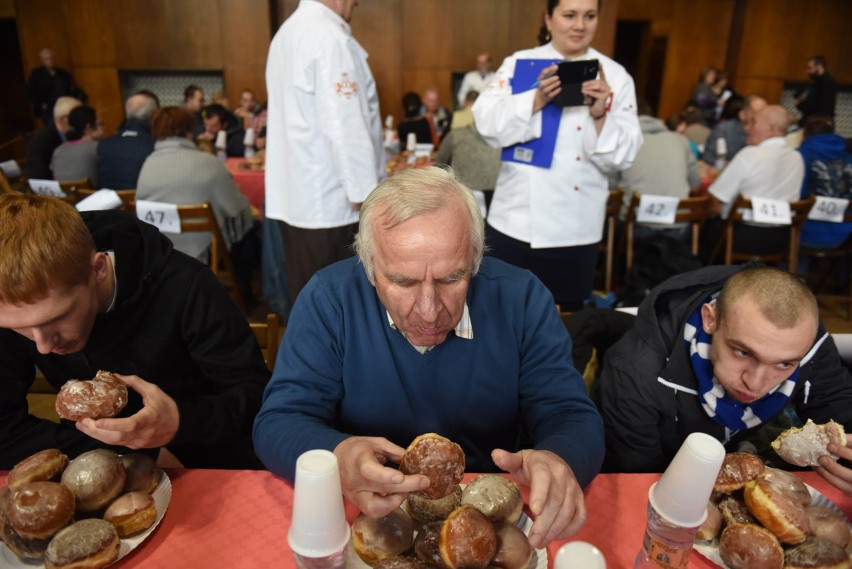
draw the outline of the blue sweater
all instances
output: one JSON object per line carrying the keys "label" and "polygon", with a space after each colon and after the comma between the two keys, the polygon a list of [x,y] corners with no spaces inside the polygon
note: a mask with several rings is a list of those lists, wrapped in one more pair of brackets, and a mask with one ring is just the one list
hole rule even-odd
{"label": "blue sweater", "polygon": [[333,449],[348,436],[379,436],[406,448],[417,435],[434,431],[460,444],[465,451],[467,472],[496,471],[490,452],[496,448],[512,451],[528,448],[554,451],[569,464],[583,487],[599,472],[604,450],[602,420],[586,392],[583,380],[572,364],[571,341],[554,307],[554,300],[542,283],[529,272],[487,257],[466,294],[475,338],[463,339],[451,333],[446,341],[422,356],[400,333],[389,326],[385,308],[356,259],[343,260],[317,273],[297,297],[277,361],[254,427],[255,450],[269,470],[292,481],[298,456],[311,448]]}
{"label": "blue sweater", "polygon": [[[805,175],[800,196],[805,199],[809,194],[849,199],[852,195],[852,157],[847,153],[845,140],[841,136],[833,134],[813,135],[803,140],[798,150],[802,155],[805,166]],[[852,223],[836,223],[814,220],[806,220],[801,233],[800,242],[805,246],[831,248],[841,245],[852,231]]]}

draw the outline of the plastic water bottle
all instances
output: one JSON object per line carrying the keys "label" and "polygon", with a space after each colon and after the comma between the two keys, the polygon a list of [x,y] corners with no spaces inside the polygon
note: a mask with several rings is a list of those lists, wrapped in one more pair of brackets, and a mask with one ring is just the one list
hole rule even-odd
{"label": "plastic water bottle", "polygon": [[726,140],[721,137],[716,139],[716,159],[714,165],[716,169],[721,172],[723,170],[727,163],[726,157],[727,153],[727,149]]}
{"label": "plastic water bottle", "polygon": [[656,511],[649,502],[648,507],[648,520],[642,547],[635,560],[634,569],[682,569],[687,567],[692,548],[695,535],[700,526],[690,527],[680,527],[669,522]]}

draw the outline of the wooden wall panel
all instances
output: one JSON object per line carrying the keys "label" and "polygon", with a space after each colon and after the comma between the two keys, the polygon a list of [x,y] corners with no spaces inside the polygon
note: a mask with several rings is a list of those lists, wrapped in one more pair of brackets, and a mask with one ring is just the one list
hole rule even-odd
{"label": "wooden wall panel", "polygon": [[120,86],[115,68],[111,67],[87,67],[75,67],[74,76],[77,83],[88,94],[88,104],[98,111],[100,120],[105,123],[105,133],[113,133],[124,118],[123,102],[121,98]]}
{"label": "wooden wall panel", "polygon": [[260,100],[266,100],[265,77],[265,70],[268,48],[271,40],[268,4],[267,0],[218,0],[221,27],[222,49],[224,57],[225,91],[233,106],[237,106],[241,90],[247,87],[253,89]]}
{"label": "wooden wall panel", "polygon": [[164,4],[164,17],[162,31],[156,35],[169,42],[169,68],[178,69],[222,69],[224,60],[224,51],[222,39],[222,22],[215,4],[205,0],[166,0]]}
{"label": "wooden wall panel", "polygon": [[62,14],[54,0],[15,0],[15,7],[21,46],[21,50],[24,60],[24,67],[28,75],[33,68],[41,65],[39,58],[39,51],[43,48],[50,48],[54,53],[56,65],[70,70],[73,66],[69,50],[69,40]]}
{"label": "wooden wall panel", "polygon": [[[665,21],[671,18],[672,13],[676,0],[618,0],[618,19],[627,20],[642,20]],[[609,10],[609,0],[604,0],[604,4],[603,9]]]}
{"label": "wooden wall panel", "polygon": [[402,69],[403,64],[402,47],[402,29],[400,25],[402,18],[402,4],[397,0],[371,0],[367,2],[361,2],[353,14],[352,28],[353,34],[368,54],[368,61],[376,83],[382,116],[391,114],[398,118],[402,116],[401,100],[403,92]]}
{"label": "wooden wall panel", "polygon": [[110,8],[113,4],[108,0],[76,0],[72,2],[66,2],[61,5],[61,14],[66,26],[65,31],[68,38],[69,52],[74,66],[109,66],[114,67],[116,63],[113,33],[114,29],[111,24],[110,13]]}
{"label": "wooden wall panel", "polygon": [[112,26],[121,32],[114,34],[117,69],[148,69],[152,70],[167,69],[175,65],[170,55],[172,50],[171,42],[165,41],[164,29],[166,19],[165,0],[146,0],[146,2],[123,2],[121,10],[110,10]]}

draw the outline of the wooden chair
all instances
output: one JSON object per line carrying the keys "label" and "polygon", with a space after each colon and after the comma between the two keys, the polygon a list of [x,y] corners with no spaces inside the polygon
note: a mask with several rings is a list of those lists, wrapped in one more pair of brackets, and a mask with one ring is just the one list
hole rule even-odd
{"label": "wooden chair", "polygon": [[81,194],[81,191],[89,190],[94,191],[88,178],[87,177],[80,180],[64,181],[59,181],[60,189],[68,195],[63,200],[73,205],[74,205],[86,196]]}
{"label": "wooden chair", "polygon": [[[744,250],[734,250],[735,229],[744,222],[743,210],[751,208],[751,200],[740,195],[732,207],[725,224],[723,236],[725,253],[724,260],[725,265],[737,262],[744,262],[752,260],[768,264],[778,264],[786,261],[790,272],[795,273],[798,260],[799,237],[801,229],[815,200],[813,196],[790,203],[791,217],[788,243],[786,248],[779,244],[778,252],[768,253],[755,253]],[[763,226],[767,229],[778,229],[774,226]],[[752,223],[752,227],[759,227],[759,226]]]}
{"label": "wooden chair", "polygon": [[[831,249],[802,247],[799,248],[799,257],[809,257],[813,259],[822,259],[831,261],[825,272],[817,277],[816,282],[809,284],[818,301],[840,302],[846,305],[846,321],[852,321],[852,278],[846,293],[825,293],[821,292],[826,284],[830,282],[842,262],[852,260],[852,235],[841,245]],[[845,224],[852,222],[852,203],[845,212],[844,219]]]}
{"label": "wooden chair", "polygon": [[8,179],[5,175],[1,169],[0,172],[0,194],[5,194],[10,193],[8,194],[20,193],[14,189]]}
{"label": "wooden chair", "polygon": [[[691,250],[693,255],[698,255],[700,236],[701,230],[709,214],[711,199],[710,195],[706,194],[704,196],[684,198],[678,202],[674,223],[689,223],[691,231]],[[634,236],[635,226],[639,224],[636,220],[638,207],[642,196],[634,192],[632,196],[626,219],[626,271],[629,275],[632,268],[634,253]]]}
{"label": "wooden chair", "polygon": [[606,203],[605,218],[605,232],[600,249],[604,256],[604,291],[612,291],[613,269],[613,262],[616,251],[616,246],[615,231],[617,222],[622,204],[624,191],[621,187],[610,192]]}
{"label": "wooden chair", "polygon": [[284,327],[281,323],[277,314],[273,313],[268,313],[265,322],[251,322],[250,326],[256,337],[260,346],[266,365],[271,371],[274,367],[278,352],[280,343],[284,332]]}

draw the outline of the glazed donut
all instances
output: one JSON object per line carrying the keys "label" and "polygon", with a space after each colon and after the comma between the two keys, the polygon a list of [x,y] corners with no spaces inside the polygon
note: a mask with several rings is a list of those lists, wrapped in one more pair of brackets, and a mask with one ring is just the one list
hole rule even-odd
{"label": "glazed donut", "polygon": [[735,491],[743,488],[748,481],[757,479],[763,475],[765,467],[763,460],[759,457],[750,453],[740,452],[726,453],[713,490],[723,494],[729,494]]}
{"label": "glazed donut", "polygon": [[835,460],[839,458],[835,455],[830,454],[827,449],[828,444],[834,444],[840,447],[846,446],[846,436],[842,425],[830,420],[825,424],[819,425],[808,419],[805,425],[800,428],[793,427],[782,432],[771,444],[776,453],[783,459],[789,463],[800,466],[819,466],[818,459],[822,456],[828,456]]}
{"label": "glazed donut", "polygon": [[73,495],[67,488],[56,482],[40,481],[26,484],[10,492],[6,508],[7,523],[19,536],[25,539],[49,539],[72,521],[75,510],[75,500]]}
{"label": "glazed donut", "polygon": [[465,455],[460,446],[446,438],[434,433],[429,433],[417,436],[407,449],[400,463],[399,468],[405,475],[422,474],[428,477],[431,485],[426,489],[417,493],[430,499],[442,498],[453,492],[455,487],[460,483],[464,474],[465,464]]}
{"label": "glazed donut", "polygon": [[120,540],[113,525],[103,520],[95,518],[81,520],[62,530],[50,541],[45,556],[45,569],[100,569],[107,566],[118,558],[120,549]]}
{"label": "glazed donut", "polygon": [[113,417],[126,405],[128,398],[127,387],[110,372],[99,371],[92,380],[69,380],[61,388],[56,398],[55,407],[60,417],[74,421],[78,421],[84,418],[90,418],[95,419]]}
{"label": "glazed donut", "polygon": [[737,498],[730,496],[723,499],[718,506],[724,521],[724,525],[732,525],[736,523],[749,523],[756,524],[757,520],[752,516],[744,502]]}
{"label": "glazed donut", "polygon": [[397,556],[388,557],[379,561],[375,566],[376,569],[430,569],[427,565],[418,559],[413,557],[399,555]]}
{"label": "glazed donut", "polygon": [[355,550],[359,557],[370,566],[374,566],[381,560],[385,558],[400,555],[412,546],[414,537],[414,523],[408,514],[400,508],[381,518],[369,518],[361,512],[352,524],[352,535],[351,540]]}
{"label": "glazed donut", "polygon": [[438,544],[442,522],[441,520],[423,525],[417,534],[414,541],[414,551],[417,558],[429,566],[439,569],[447,569],[441,557]]}
{"label": "glazed donut", "polygon": [[777,538],[768,530],[755,524],[740,523],[729,526],[722,532],[719,542],[719,554],[726,566],[731,569],[781,569],[784,565],[784,552]]}
{"label": "glazed donut", "polygon": [[707,516],[705,520],[698,529],[696,533],[696,539],[707,541],[711,540],[716,537],[720,530],[722,525],[722,514],[718,506],[712,502],[708,502],[707,511]]}
{"label": "glazed donut", "polygon": [[104,514],[104,519],[112,524],[121,538],[132,535],[149,528],[156,521],[157,512],[154,500],[149,493],[136,491],[124,494],[113,501],[106,510]]}
{"label": "glazed donut", "polygon": [[82,512],[93,512],[104,508],[121,493],[125,485],[126,475],[121,461],[114,451],[107,449],[96,449],[84,453],[71,461],[62,474],[61,481],[75,496],[78,510]]}
{"label": "glazed donut", "polygon": [[462,505],[451,513],[441,525],[438,544],[441,558],[448,569],[484,569],[488,567],[497,550],[497,538],[495,528],[487,516],[472,506]]}
{"label": "glazed donut", "polygon": [[532,559],[533,549],[523,531],[513,524],[498,521],[494,526],[497,536],[497,550],[489,565],[505,569],[526,569]]}
{"label": "glazed donut", "polygon": [[805,506],[809,506],[812,500],[811,495],[806,485],[799,477],[792,473],[775,468],[767,467],[762,478],[767,480],[780,488],[795,501]]}
{"label": "glazed donut", "polygon": [[523,510],[523,503],[520,491],[514,482],[497,474],[481,474],[474,479],[463,489],[461,503],[473,506],[482,512],[493,522],[499,522],[504,521],[510,524],[516,523],[520,517]]}
{"label": "glazed donut", "polygon": [[844,516],[828,508],[819,506],[810,506],[806,508],[809,519],[811,530],[814,536],[825,538],[835,543],[841,548],[845,548],[852,543],[852,534]]}
{"label": "glazed donut", "polygon": [[785,551],[785,569],[848,569],[852,567],[852,563],[844,550],[835,543],[827,539],[819,537],[809,537],[806,541]]}
{"label": "glazed donut", "polygon": [[125,485],[123,490],[125,493],[138,491],[150,493],[153,493],[159,483],[162,473],[161,469],[157,466],[155,460],[151,457],[147,455],[139,453],[129,453],[121,456],[120,458],[126,474],[126,478]]}
{"label": "glazed donut", "polygon": [[36,453],[16,464],[7,476],[7,484],[9,488],[15,489],[26,483],[38,481],[57,481],[62,472],[68,463],[68,457],[57,449],[46,449]]}
{"label": "glazed donut", "polygon": [[417,494],[410,494],[407,499],[406,504],[411,517],[419,522],[426,523],[445,519],[447,515],[460,505],[463,493],[460,485],[456,485],[456,488],[445,497],[432,500]]}
{"label": "glazed donut", "polygon": [[10,490],[7,486],[0,489],[0,544],[6,541],[7,514],[6,516],[8,500],[10,494]]}
{"label": "glazed donut", "polygon": [[773,533],[782,542],[788,544],[798,544],[805,540],[810,531],[810,524],[805,508],[784,493],[771,483],[765,480],[749,481],[745,487],[744,494],[745,502],[752,515],[767,529]]}
{"label": "glazed donut", "polygon": [[20,559],[26,563],[37,564],[42,562],[47,548],[51,538],[40,539],[32,538],[23,538],[13,529],[10,526],[7,530],[5,540],[6,546]]}

